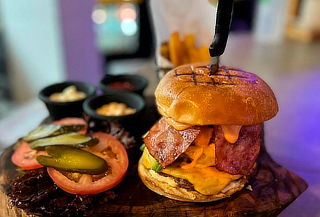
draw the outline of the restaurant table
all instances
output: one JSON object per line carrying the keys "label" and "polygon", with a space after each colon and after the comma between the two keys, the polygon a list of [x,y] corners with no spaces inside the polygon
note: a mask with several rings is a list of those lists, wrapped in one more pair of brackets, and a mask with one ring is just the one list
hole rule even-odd
{"label": "restaurant table", "polygon": [[[280,44],[274,44],[268,45],[255,42],[251,36],[244,34],[238,35],[231,35],[229,43],[225,54],[222,59],[222,63],[228,65],[236,66],[248,71],[256,73],[270,84],[277,98],[280,110],[276,117],[265,123],[265,132],[266,146],[268,151],[275,161],[291,171],[299,175],[307,181],[309,185],[308,189],[295,201],[278,216],[283,217],[320,217],[320,114],[320,43],[310,45],[287,41]],[[39,100],[34,100],[25,107],[20,109],[5,119],[0,120],[0,144],[7,146],[34,127],[47,115],[45,108]],[[157,77],[151,60],[140,73],[147,77],[151,82],[146,92],[147,95],[151,95],[157,82]]]}

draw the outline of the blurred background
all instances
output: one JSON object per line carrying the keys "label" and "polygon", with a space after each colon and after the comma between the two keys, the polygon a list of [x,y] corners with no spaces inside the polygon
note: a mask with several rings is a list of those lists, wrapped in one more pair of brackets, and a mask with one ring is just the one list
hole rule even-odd
{"label": "blurred background", "polygon": [[[144,75],[150,81],[145,95],[152,95],[158,80],[155,57],[156,40],[154,16],[157,12],[157,7],[149,5],[158,0],[46,0],[31,0],[27,1],[13,0],[0,0],[0,151],[34,127],[47,115],[47,111],[37,97],[39,90],[50,84],[66,80],[78,80],[98,84],[104,74],[118,74],[127,73]],[[320,216],[320,211],[317,207],[320,202],[320,164],[318,160],[320,156],[320,23],[319,15],[320,0],[236,0],[230,36],[225,53],[222,58],[222,64],[235,66],[257,74],[270,84],[278,99],[280,110],[278,116],[266,124],[267,145],[270,153],[277,161],[305,178],[312,187],[293,205],[280,216]],[[217,1],[193,0],[206,2],[212,13],[198,13],[197,22],[214,19],[214,6]],[[180,19],[185,19],[195,8],[189,8]],[[293,213],[301,213],[302,208],[306,213],[302,215],[293,215]],[[208,33],[215,28],[209,25]],[[192,22],[191,29],[197,24]],[[168,7],[168,11],[176,9]],[[184,1],[180,0],[182,6]]]}

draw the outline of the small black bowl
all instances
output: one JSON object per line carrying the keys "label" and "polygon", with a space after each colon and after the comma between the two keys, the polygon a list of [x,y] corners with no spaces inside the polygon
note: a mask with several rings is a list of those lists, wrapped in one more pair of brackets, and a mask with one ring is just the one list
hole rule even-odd
{"label": "small black bowl", "polygon": [[[143,112],[145,108],[145,103],[144,99],[140,96],[134,93],[126,92],[119,92],[115,93],[111,93],[98,96],[93,96],[84,101],[83,108],[85,113],[92,119],[96,121],[118,122],[129,129],[131,125],[138,123],[134,122],[140,117]],[[128,115],[120,116],[107,116],[98,114],[96,111],[99,107],[112,102],[123,103],[132,108],[136,110],[136,112],[132,114]]]}
{"label": "small black bowl", "polygon": [[[107,75],[109,74],[105,75],[101,81],[99,86],[106,94],[111,93],[122,91],[133,92],[138,94],[142,96],[143,94],[143,92],[148,85],[148,80],[144,77],[140,75],[132,74],[112,75]],[[112,82],[113,84],[115,82],[128,82],[132,84],[133,88],[132,90],[115,89],[109,86]]]}
{"label": "small black bowl", "polygon": [[[70,81],[66,81],[68,82],[57,83],[46,87],[42,89],[39,93],[39,97],[45,104],[48,110],[51,117],[55,120],[60,119],[66,117],[81,117],[83,113],[83,109],[82,105],[85,100],[89,97],[95,94],[96,89],[93,85],[86,83],[82,82]],[[51,101],[49,98],[51,94],[61,92],[67,87],[72,86],[70,85],[74,85],[77,89],[78,91],[82,91],[86,94],[85,98],[80,100],[67,102],[59,102]]]}

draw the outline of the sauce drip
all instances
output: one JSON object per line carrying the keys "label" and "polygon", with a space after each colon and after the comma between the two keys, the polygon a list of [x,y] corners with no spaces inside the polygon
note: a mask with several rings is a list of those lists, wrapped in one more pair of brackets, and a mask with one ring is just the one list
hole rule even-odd
{"label": "sauce drip", "polygon": [[192,125],[179,122],[176,121],[171,118],[165,118],[166,122],[171,126],[173,127],[177,130],[184,130],[188,128],[192,127]]}
{"label": "sauce drip", "polygon": [[238,140],[240,129],[241,131],[241,126],[237,125],[221,125],[224,135],[225,139],[230,143],[234,143]]}

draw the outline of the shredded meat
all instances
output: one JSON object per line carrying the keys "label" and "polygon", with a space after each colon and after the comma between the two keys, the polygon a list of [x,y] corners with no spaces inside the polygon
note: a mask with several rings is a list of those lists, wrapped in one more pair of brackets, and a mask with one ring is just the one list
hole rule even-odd
{"label": "shredded meat", "polygon": [[50,217],[57,216],[75,217],[79,216],[91,216],[94,210],[95,204],[112,200],[117,196],[112,190],[95,195],[75,195],[66,193],[55,185],[49,176],[45,168],[40,169],[27,171],[24,175],[17,179],[11,184],[8,196],[10,198],[9,202],[13,205],[24,210],[27,214],[31,214]]}
{"label": "shredded meat", "polygon": [[135,138],[126,130],[120,124],[116,122],[112,122],[104,121],[97,122],[93,120],[89,119],[88,122],[89,127],[89,131],[90,133],[93,132],[101,131],[109,134],[113,136],[119,140],[124,146],[127,149],[134,147],[136,144]]}
{"label": "shredded meat", "polygon": [[[111,200],[115,200],[117,191],[113,189],[94,195],[75,195],[67,193],[60,189],[52,180],[48,174],[46,168],[42,168],[40,169],[30,170],[25,172],[22,176],[14,180],[8,187],[9,202],[13,205],[24,210],[28,214],[50,217],[60,216],[71,217],[90,216],[94,215],[95,210],[95,206],[101,206]],[[100,131],[103,130],[119,139],[124,145],[126,149],[128,149],[135,146],[135,138],[132,136],[118,124],[105,122],[104,128],[100,127]],[[91,126],[90,131],[99,131],[98,126]],[[92,178],[98,178],[100,177],[94,176]]]}
{"label": "shredded meat", "polygon": [[171,126],[166,122],[164,118],[162,118],[151,128],[148,134],[144,139],[145,144],[150,154],[164,167],[170,164],[176,160],[182,153],[184,153],[191,144],[195,139],[200,132],[200,127],[191,127],[185,130],[178,131]]}

